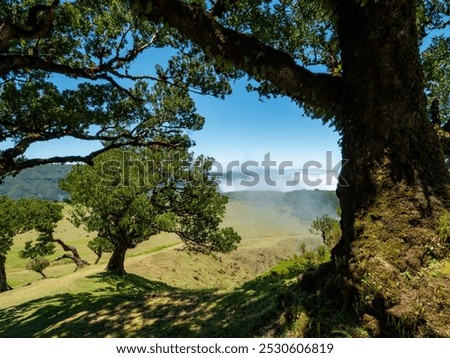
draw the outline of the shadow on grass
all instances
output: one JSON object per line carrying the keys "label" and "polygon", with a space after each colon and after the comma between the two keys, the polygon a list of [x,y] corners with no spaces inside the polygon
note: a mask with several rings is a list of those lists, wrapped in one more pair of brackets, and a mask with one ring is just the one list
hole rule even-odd
{"label": "shadow on grass", "polygon": [[231,292],[226,293],[210,290],[184,290],[169,286],[165,283],[153,281],[131,274],[121,277],[117,277],[102,273],[87,278],[98,284],[99,288],[93,292],[73,294],[61,294],[49,297],[45,297],[16,306],[0,310],[0,337],[191,337],[249,337],[261,335],[275,324],[278,318],[277,295],[285,286],[280,278],[272,275],[263,276],[247,283]]}

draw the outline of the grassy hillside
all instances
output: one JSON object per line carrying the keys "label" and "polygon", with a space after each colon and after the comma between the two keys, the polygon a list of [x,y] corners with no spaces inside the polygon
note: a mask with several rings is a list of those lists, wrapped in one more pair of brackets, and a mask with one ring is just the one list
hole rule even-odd
{"label": "grassy hillside", "polygon": [[[286,313],[279,298],[281,294],[287,293],[294,283],[293,272],[286,271],[282,274],[272,271],[232,289],[227,290],[209,289],[183,289],[133,274],[120,278],[89,270],[69,276],[69,282],[80,287],[81,292],[66,292],[46,294],[39,298],[0,310],[0,337],[246,337],[282,334],[289,327],[283,324],[283,318]],[[50,280],[39,282],[39,289],[43,290],[50,287]],[[54,280],[51,285],[59,285],[58,281]]]}
{"label": "grassy hillside", "polygon": [[[290,201],[288,193],[240,193],[230,193],[224,225],[234,227],[242,237],[242,242],[236,252],[211,256],[186,251],[176,235],[162,234],[154,237],[128,252],[126,263],[127,277],[120,279],[106,275],[103,271],[108,259],[108,254],[98,263],[73,273],[75,266],[72,262],[55,262],[45,271],[49,278],[44,280],[37,274],[24,270],[25,262],[17,256],[26,241],[35,237],[35,233],[30,232],[17,236],[7,260],[7,271],[9,282],[15,289],[0,295],[0,337],[61,336],[71,337],[80,336],[116,337],[149,336],[173,337],[182,336],[237,336],[272,335],[283,314],[278,297],[297,281],[290,270],[275,273],[264,274],[272,267],[298,253],[302,242],[311,250],[322,242],[320,238],[310,233],[304,219],[300,220],[298,208]],[[95,234],[73,227],[67,219],[71,207],[65,205],[65,219],[58,224],[55,236],[78,248],[81,256],[91,262],[96,258],[85,245]],[[52,259],[63,253],[59,247]]]}

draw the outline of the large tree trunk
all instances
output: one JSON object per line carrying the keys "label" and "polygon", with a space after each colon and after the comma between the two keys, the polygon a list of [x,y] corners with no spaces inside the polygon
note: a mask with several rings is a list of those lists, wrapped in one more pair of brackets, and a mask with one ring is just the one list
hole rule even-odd
{"label": "large tree trunk", "polygon": [[119,275],[123,275],[126,273],[124,267],[125,255],[127,250],[127,246],[116,245],[113,252],[111,257],[107,265],[106,271],[113,274]]}
{"label": "large tree trunk", "polygon": [[0,293],[3,292],[10,290],[12,288],[7,284],[6,269],[5,271],[6,256],[0,255]]}
{"label": "large tree trunk", "polygon": [[342,127],[342,156],[349,161],[343,168],[338,191],[342,213],[341,227],[343,232],[342,239],[333,251],[333,258],[338,274],[338,284],[345,307],[355,309],[373,335],[420,335],[433,336],[450,335],[448,314],[444,317],[438,314],[445,309],[449,312],[449,284],[428,274],[430,259],[447,257],[448,232],[438,229],[439,221],[444,228],[448,223],[449,196],[447,191],[448,175],[439,141],[427,117],[425,96],[423,92],[423,77],[419,57],[416,30],[415,1],[391,0],[368,1],[363,7],[358,1],[339,0],[336,8],[338,31],[342,52],[345,86],[342,114],[338,119]]}

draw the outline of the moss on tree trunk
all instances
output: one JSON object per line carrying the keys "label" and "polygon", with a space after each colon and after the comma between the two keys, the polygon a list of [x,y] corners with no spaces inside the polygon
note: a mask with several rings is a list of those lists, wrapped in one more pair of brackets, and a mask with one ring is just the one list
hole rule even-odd
{"label": "moss on tree trunk", "polygon": [[423,92],[423,76],[418,52],[414,1],[386,1],[386,8],[382,12],[373,1],[364,6],[355,6],[356,2],[342,0],[337,7],[339,36],[341,42],[345,84],[342,113],[338,119],[341,124],[343,157],[349,161],[342,170],[338,194],[342,211],[341,225],[343,237],[333,251],[334,269],[327,281],[329,290],[340,293],[345,309],[356,311],[372,335],[413,335],[442,336],[449,335],[450,317],[435,318],[443,308],[442,296],[439,301],[433,293],[440,286],[441,295],[449,298],[449,284],[426,274],[431,260],[448,257],[448,238],[438,230],[438,221],[446,216],[449,208],[448,175],[439,141],[427,117],[425,96]]}

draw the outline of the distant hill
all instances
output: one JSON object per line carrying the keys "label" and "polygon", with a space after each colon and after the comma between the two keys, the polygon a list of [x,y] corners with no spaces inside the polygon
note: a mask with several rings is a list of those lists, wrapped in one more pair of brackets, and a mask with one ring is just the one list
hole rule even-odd
{"label": "distant hill", "polygon": [[288,214],[298,218],[300,222],[310,222],[319,216],[327,214],[337,218],[336,210],[339,206],[338,199],[334,191],[325,191],[317,190],[297,190],[289,192],[269,191],[242,191],[228,192],[223,194],[229,197],[231,201],[245,202],[246,206],[252,206],[256,208],[271,208],[280,212]]}
{"label": "distant hill", "polygon": [[[271,191],[267,190],[263,191],[243,191],[229,192],[223,193],[232,200],[245,202],[248,205],[255,207],[275,208],[279,211],[286,212],[296,217],[303,222],[307,222],[312,220],[319,216],[326,214],[335,216],[338,205],[338,200],[334,191],[313,190],[297,190],[289,192]],[[7,177],[0,186],[0,195],[6,195],[16,199],[24,197],[31,197],[49,200],[55,200],[62,201],[67,195],[67,193],[58,188],[58,184],[59,180],[66,177],[73,165],[54,165],[50,164],[24,170],[14,177]]]}
{"label": "distant hill", "polygon": [[6,195],[16,199],[26,197],[30,197],[51,200],[56,200],[61,201],[68,195],[58,187],[58,181],[66,176],[71,169],[73,165],[56,165],[50,164],[24,170],[14,177],[7,177],[1,185],[0,183],[0,195]]}

